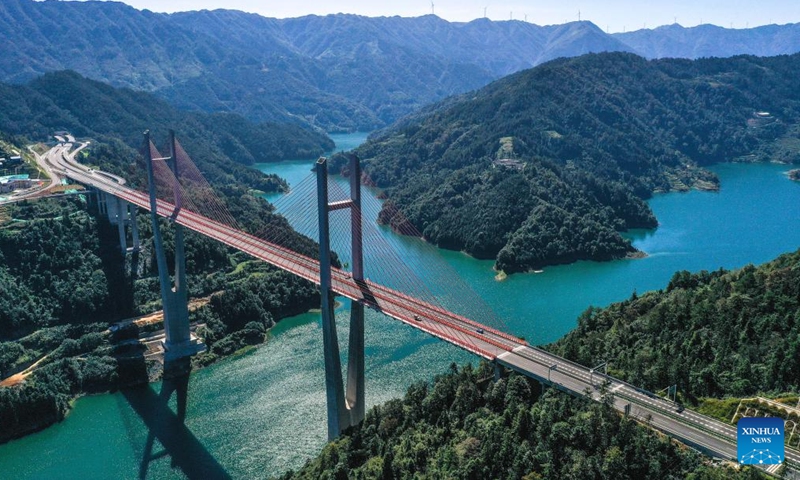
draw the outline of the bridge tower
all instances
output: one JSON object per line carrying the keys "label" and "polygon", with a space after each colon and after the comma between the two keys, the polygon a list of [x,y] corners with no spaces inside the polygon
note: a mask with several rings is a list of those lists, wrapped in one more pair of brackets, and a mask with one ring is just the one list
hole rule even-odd
{"label": "bridge tower", "polygon": [[364,306],[357,302],[352,302],[351,311],[346,391],[342,377],[341,362],[335,321],[333,293],[331,287],[331,266],[329,220],[329,212],[336,210],[349,208],[351,212],[351,227],[352,275],[356,282],[364,285],[361,203],[360,162],[357,156],[350,154],[349,161],[350,183],[350,199],[338,202],[328,203],[328,167],[326,158],[320,158],[316,164],[318,199],[319,228],[321,305],[328,423],[328,439],[332,440],[338,437],[342,431],[363,421],[365,413],[364,342]]}
{"label": "bridge tower", "polygon": [[175,256],[174,281],[170,278],[157,212],[158,207],[153,162],[163,161],[167,163],[177,182],[178,174],[174,131],[170,130],[170,157],[152,158],[150,146],[151,144],[149,131],[145,131],[145,160],[147,169],[154,245],[159,276],[164,316],[165,335],[164,350],[165,361],[171,361],[203,351],[204,346],[191,335],[188,314],[188,304],[183,227],[173,220],[181,208],[181,194],[176,184],[174,188],[174,201],[175,209],[171,218],[174,229]]}

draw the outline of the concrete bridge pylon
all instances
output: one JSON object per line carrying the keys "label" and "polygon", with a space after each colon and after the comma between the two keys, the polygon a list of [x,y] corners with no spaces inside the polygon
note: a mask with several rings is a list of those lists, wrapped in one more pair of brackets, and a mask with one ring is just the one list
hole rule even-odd
{"label": "concrete bridge pylon", "polygon": [[[166,162],[176,179],[178,178],[178,168],[175,153],[175,139],[174,132],[170,130],[170,156],[163,158],[152,158],[150,147],[150,134],[148,130],[144,133],[145,141],[145,159],[148,177],[149,195],[155,254],[158,269],[164,316],[165,335],[164,350],[164,358],[166,362],[193,355],[206,348],[191,334],[189,321],[183,226],[173,222],[175,250],[174,280],[170,278],[157,211],[158,207],[154,174],[153,162],[161,161]],[[180,193],[175,189],[175,201],[176,212],[181,208],[179,203]]]}
{"label": "concrete bridge pylon", "polygon": [[351,310],[346,389],[342,377],[341,362],[334,310],[334,294],[331,288],[331,261],[329,219],[329,211],[347,208],[351,210],[351,234],[352,272],[353,280],[359,282],[364,280],[360,178],[361,174],[359,158],[351,154],[349,161],[350,183],[350,199],[344,202],[328,203],[328,167],[326,158],[320,158],[316,164],[319,222],[320,278],[321,306],[325,371],[328,426],[328,439],[332,440],[336,438],[346,429],[363,421],[365,414],[364,337],[364,305],[352,301]]}

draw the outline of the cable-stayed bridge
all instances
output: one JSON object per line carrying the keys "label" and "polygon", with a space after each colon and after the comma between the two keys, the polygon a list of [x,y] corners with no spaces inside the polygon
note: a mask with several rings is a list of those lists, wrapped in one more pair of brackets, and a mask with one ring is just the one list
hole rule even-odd
{"label": "cable-stayed bridge", "polygon": [[[319,257],[295,251],[290,244],[298,236],[285,230],[277,236],[269,232],[249,233],[241,228],[177,141],[171,135],[169,156],[163,156],[147,138],[144,158],[148,174],[148,192],[132,188],[123,178],[83,166],[75,161],[70,144],[57,146],[43,158],[52,170],[94,190],[99,208],[119,228],[123,252],[139,246],[134,211],[140,208],[151,212],[164,302],[167,355],[180,356],[193,354],[201,347],[189,335],[182,233],[182,228],[188,228],[319,285],[321,289],[328,409],[328,434],[333,438],[346,428],[364,419],[364,308],[369,308],[470,352],[494,364],[498,375],[506,368],[520,372],[542,383],[575,395],[609,402],[620,411],[709,454],[731,460],[736,460],[736,428],[687,409],[678,408],[675,403],[600,372],[552,354],[503,331],[491,312],[486,312],[487,321],[457,313],[439,303],[429,287],[397,288],[364,276],[363,244],[375,239],[371,220],[363,221],[360,194],[360,168],[357,158],[351,157],[348,165],[350,192],[346,193],[329,180],[326,159],[319,160],[308,184],[317,198],[316,207],[303,207],[304,228],[316,223],[319,246]],[[343,382],[332,300],[337,295],[352,299],[347,377]],[[339,267],[331,254],[329,220],[349,211],[351,272]],[[157,217],[169,219],[176,229],[175,279],[169,278]],[[390,259],[381,265],[402,285],[409,275],[409,267],[392,265],[401,259]],[[800,455],[787,448],[787,465],[800,466]],[[407,227],[402,221],[396,221],[400,231]],[[134,245],[128,249],[128,229]]]}

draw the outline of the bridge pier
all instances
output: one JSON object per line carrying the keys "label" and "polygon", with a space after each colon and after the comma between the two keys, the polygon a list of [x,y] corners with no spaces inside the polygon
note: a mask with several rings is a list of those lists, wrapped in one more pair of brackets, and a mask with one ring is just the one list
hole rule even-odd
{"label": "bridge pier", "polygon": [[505,373],[505,368],[497,362],[493,362],[494,381],[496,382],[502,379],[506,372]]}
{"label": "bridge pier", "polygon": [[[136,206],[117,197],[118,205],[117,204],[118,218],[117,224],[120,240],[120,246],[122,250],[122,254],[125,255],[129,252],[138,252],[140,249],[140,243],[137,223],[136,218],[137,207]],[[131,245],[128,247],[128,242],[126,226],[130,226],[131,236]]]}
{"label": "bridge pier", "polygon": [[103,194],[105,198],[104,202],[106,214],[108,221],[113,225],[117,225],[118,209],[118,205],[117,198],[109,194],[104,192]]}
{"label": "bridge pier", "polygon": [[347,387],[345,391],[341,368],[341,363],[334,311],[333,299],[334,295],[331,286],[331,268],[329,222],[329,212],[336,209],[351,208],[351,223],[353,266],[352,278],[358,282],[364,279],[363,265],[360,180],[360,165],[357,156],[350,156],[350,201],[329,204],[327,183],[328,179],[327,159],[321,157],[316,165],[318,196],[321,306],[326,386],[326,392],[329,440],[335,439],[347,428],[363,421],[365,414],[364,335],[364,306],[357,302],[352,302],[351,309],[347,379]]}
{"label": "bridge pier", "polygon": [[97,210],[99,215],[103,215],[107,213],[106,193],[99,190],[95,190],[95,197],[97,204]]}
{"label": "bridge pier", "polygon": [[136,218],[136,214],[138,210],[137,206],[131,203],[128,203],[128,220],[131,227],[132,245],[131,247],[132,251],[137,252],[141,249],[140,240],[137,221]]}
{"label": "bridge pier", "polygon": [[155,253],[158,269],[164,316],[165,337],[164,348],[165,362],[193,355],[205,349],[204,345],[195,337],[191,334],[190,329],[188,310],[188,299],[185,264],[185,256],[183,226],[173,222],[174,230],[175,253],[174,282],[169,275],[165,252],[157,212],[158,208],[154,178],[153,161],[168,161],[172,170],[176,174],[175,147],[174,132],[170,131],[171,149],[171,157],[164,159],[153,159],[150,152],[150,142],[149,131],[145,131],[145,160],[147,165],[150,201]]}
{"label": "bridge pier", "polygon": [[[98,205],[104,205],[109,223],[117,226],[120,246],[123,256],[130,252],[135,252],[140,250],[140,242],[137,222],[136,217],[137,207],[134,205],[120,198],[107,193],[101,192],[97,195],[104,200]],[[130,226],[131,236],[131,246],[128,245],[128,237],[126,227]]]}
{"label": "bridge pier", "polygon": [[88,186],[86,191],[86,195],[87,209],[91,214],[95,214],[98,210],[98,205],[97,198],[98,192],[96,188]]}
{"label": "bridge pier", "polygon": [[117,198],[107,193],[104,193],[105,197],[106,212],[107,220],[113,225],[117,225]]}
{"label": "bridge pier", "polygon": [[116,223],[120,242],[120,246],[123,256],[127,254],[126,218],[128,213],[127,205],[120,199],[116,196],[116,206],[117,216]]}

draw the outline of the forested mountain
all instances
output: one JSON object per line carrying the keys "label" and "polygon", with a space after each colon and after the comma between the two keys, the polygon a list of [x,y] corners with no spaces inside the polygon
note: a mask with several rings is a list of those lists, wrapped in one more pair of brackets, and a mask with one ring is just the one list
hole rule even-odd
{"label": "forested mountain", "polygon": [[700,455],[651,432],[603,404],[570,397],[553,389],[541,394],[539,385],[515,374],[493,383],[491,368],[484,364],[477,369],[466,367],[436,378],[432,385],[422,384],[412,385],[403,399],[392,400],[369,411],[364,422],[325,447],[321,454],[297,471],[282,475],[282,480],[353,479],[401,480],[422,478],[441,479],[701,479],[708,480],[765,478],[756,470],[748,467],[740,469],[705,464]]}
{"label": "forested mountain", "polygon": [[[768,58],[738,57],[727,59],[649,61],[628,53],[605,53],[558,60],[502,79],[474,93],[451,98],[421,111],[373,137],[356,151],[364,161],[364,169],[373,183],[388,190],[382,218],[387,223],[411,221],[428,241],[447,248],[462,249],[480,258],[497,258],[496,268],[511,272],[582,259],[619,258],[633,249],[616,231],[657,225],[654,216],[642,199],[657,191],[715,188],[717,179],[701,167],[717,161],[800,160],[795,144],[800,114],[800,55]],[[393,215],[397,207],[405,216]]]}
{"label": "forested mountain", "polygon": [[747,29],[729,29],[707,24],[686,28],[676,24],[650,29],[644,29],[631,32],[612,34],[614,38],[631,47],[633,51],[647,58],[686,58],[693,59],[705,57],[728,57],[741,54],[761,56],[772,56],[790,54],[800,51],[800,24],[769,25]]}
{"label": "forested mountain", "polygon": [[757,267],[750,265],[738,270],[691,273],[684,271],[676,273],[665,290],[650,292],[601,309],[589,309],[580,317],[578,327],[551,347],[557,353],[586,365],[609,361],[609,373],[654,391],[677,383],[679,392],[687,399],[703,396],[750,396],[767,393],[797,392],[800,387],[800,250]]}
{"label": "forested mountain", "polygon": [[235,111],[255,120],[274,120],[316,124],[329,130],[344,129],[370,130],[390,122],[430,102],[484,85],[493,79],[559,56],[627,48],[588,22],[546,27],[520,22],[475,21],[468,24],[452,24],[432,15],[418,18],[370,18],[351,15],[311,16],[281,21],[236,11],[216,10],[163,15],[111,2],[35,2],[31,0],[11,0],[0,3],[0,24],[6,40],[0,48],[0,80],[25,81],[44,72],[72,68],[88,76],[115,85],[155,91],[178,106],[213,111]]}
{"label": "forested mountain", "polygon": [[[386,17],[372,18],[341,14],[278,20],[231,10],[200,11],[167,15],[137,10],[117,2],[38,2],[31,0],[5,0],[0,3],[0,25],[4,40],[0,46],[0,80],[21,83],[48,71],[72,69],[94,79],[156,93],[178,106],[209,111],[236,112],[256,121],[271,120],[317,125],[327,130],[370,130],[390,123],[428,103],[483,86],[493,80],[556,58],[603,51],[638,51],[648,55],[648,46],[638,39],[629,46],[619,37],[607,34],[590,22],[575,22],[544,27],[520,21],[492,21],[482,18],[468,23],[451,23],[431,15],[414,18]],[[779,41],[788,27],[775,27],[774,40],[757,43],[759,49],[736,50],[742,43],[731,43],[728,53],[772,54],[768,46]]]}
{"label": "forested mountain", "polygon": [[218,114],[188,113],[177,109],[150,93],[114,88],[102,83],[84,78],[75,72],[64,71],[46,74],[24,85],[0,84],[0,131],[37,140],[49,139],[55,131],[66,130],[78,137],[89,137],[115,146],[117,157],[123,151],[132,159],[134,150],[142,147],[142,131],[150,129],[162,138],[170,128],[177,131],[189,154],[193,156],[205,174],[221,183],[238,182],[253,189],[272,190],[279,186],[276,178],[244,166],[257,162],[266,162],[292,158],[312,158],[333,147],[333,143],[325,134],[310,131],[295,125],[270,123],[255,124],[236,114]]}

